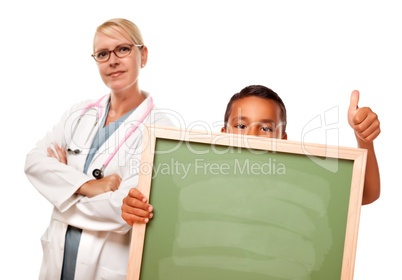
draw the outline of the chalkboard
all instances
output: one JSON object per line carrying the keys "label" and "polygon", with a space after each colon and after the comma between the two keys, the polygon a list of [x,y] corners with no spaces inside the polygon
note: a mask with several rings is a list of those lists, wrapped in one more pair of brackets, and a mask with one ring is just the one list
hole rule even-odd
{"label": "chalkboard", "polygon": [[147,226],[139,224],[134,225],[127,279],[155,280],[160,279],[232,279],[271,279],[282,280],[309,279],[313,280],[352,279],[356,246],[366,155],[366,150],[345,148],[253,137],[243,137],[227,134],[207,134],[149,127],[144,134],[143,155],[140,170],[139,188],[149,199],[154,208],[154,217]]}

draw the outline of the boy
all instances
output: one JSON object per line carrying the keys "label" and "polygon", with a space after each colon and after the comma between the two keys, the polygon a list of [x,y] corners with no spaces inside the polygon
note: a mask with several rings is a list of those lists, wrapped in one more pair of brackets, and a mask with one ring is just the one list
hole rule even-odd
{"label": "boy", "polygon": [[[245,88],[231,98],[227,106],[224,119],[224,126],[220,132],[250,135],[281,139],[287,139],[286,128],[286,108],[280,97],[273,91],[266,87],[258,85],[253,85]],[[378,167],[373,145],[373,141],[380,133],[380,123],[375,113],[369,107],[361,108],[358,107],[359,95],[359,91],[353,91],[351,95],[350,106],[348,112],[348,121],[350,125],[354,130],[359,148],[366,148],[368,152],[363,199],[362,203],[367,204],[371,203],[378,199],[380,192],[380,180]],[[138,222],[147,223],[152,216],[153,207],[148,204],[146,198],[134,187],[123,201],[122,212],[122,217],[128,224],[132,226],[134,222]]]}

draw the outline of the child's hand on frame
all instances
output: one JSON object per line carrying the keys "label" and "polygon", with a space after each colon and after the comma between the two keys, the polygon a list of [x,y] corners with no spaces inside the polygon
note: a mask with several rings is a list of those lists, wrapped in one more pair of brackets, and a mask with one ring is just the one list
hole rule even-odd
{"label": "child's hand on frame", "polygon": [[122,212],[122,217],[129,225],[133,226],[133,223],[137,222],[138,223],[148,223],[151,218],[152,218],[153,214],[153,207],[149,204],[145,196],[136,188],[131,188],[126,198],[123,199],[123,204],[121,208]]}

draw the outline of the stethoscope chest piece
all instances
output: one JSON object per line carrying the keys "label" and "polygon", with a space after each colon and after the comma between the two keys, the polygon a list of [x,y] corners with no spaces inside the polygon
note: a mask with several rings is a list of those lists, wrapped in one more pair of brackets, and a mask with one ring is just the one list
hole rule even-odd
{"label": "stethoscope chest piece", "polygon": [[98,180],[98,179],[102,179],[104,174],[103,173],[104,166],[102,166],[101,169],[94,169],[92,173],[92,174],[94,177],[94,178]]}

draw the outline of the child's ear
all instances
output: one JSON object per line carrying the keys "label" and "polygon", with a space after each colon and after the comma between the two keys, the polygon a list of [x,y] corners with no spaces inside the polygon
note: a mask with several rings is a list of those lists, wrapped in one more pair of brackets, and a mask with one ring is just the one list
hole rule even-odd
{"label": "child's ear", "polygon": [[288,133],[284,132],[281,139],[283,140],[287,140],[287,134]]}
{"label": "child's ear", "polygon": [[226,133],[226,131],[225,127],[222,127],[221,130],[222,133]]}

